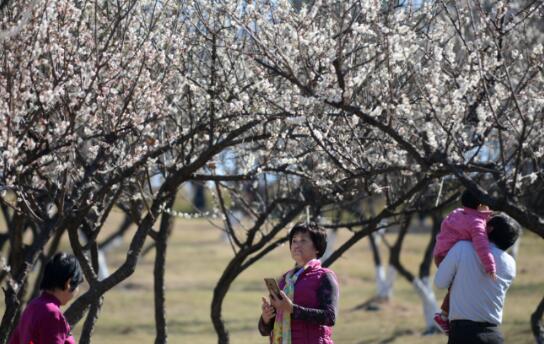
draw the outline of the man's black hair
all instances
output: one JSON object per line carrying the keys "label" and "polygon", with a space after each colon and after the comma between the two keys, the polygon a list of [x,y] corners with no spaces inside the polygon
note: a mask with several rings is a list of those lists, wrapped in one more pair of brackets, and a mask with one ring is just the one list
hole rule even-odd
{"label": "man's black hair", "polygon": [[74,291],[77,287],[77,286],[83,282],[83,275],[78,261],[75,256],[60,252],[54,255],[46,264],[42,280],[41,279],[40,289],[45,290],[56,290],[54,289],[64,290],[66,282],[69,281],[69,287],[70,291]]}
{"label": "man's black hair", "polygon": [[469,190],[467,188],[462,194],[461,199],[461,203],[464,207],[473,209],[477,209],[480,204],[482,204],[482,203],[476,195]]}
{"label": "man's black hair", "polygon": [[520,225],[514,220],[508,216],[504,214],[499,214],[493,216],[487,223],[488,230],[489,232],[488,237],[490,242],[493,242],[496,246],[502,250],[506,250],[510,248],[516,241],[520,235],[521,229]]}

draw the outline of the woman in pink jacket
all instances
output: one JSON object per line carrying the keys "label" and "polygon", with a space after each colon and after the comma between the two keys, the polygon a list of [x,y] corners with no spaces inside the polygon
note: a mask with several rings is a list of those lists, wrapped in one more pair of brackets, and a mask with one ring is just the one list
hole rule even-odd
{"label": "woman in pink jacket", "polygon": [[337,304],[339,295],[338,286],[335,274],[331,270],[322,267],[318,259],[324,254],[326,247],[326,233],[324,229],[314,224],[300,224],[293,227],[289,234],[289,240],[291,255],[296,264],[294,268],[283,275],[279,282],[281,299],[271,293],[269,303],[266,298],[262,298],[262,313],[259,323],[259,331],[264,336],[270,336],[270,342],[274,344],[333,344],[332,335],[332,327],[335,323],[337,312]]}
{"label": "woman in pink jacket", "polygon": [[[462,208],[455,209],[442,222],[440,232],[437,237],[433,255],[437,267],[446,256],[448,252],[457,242],[462,240],[471,241],[481,262],[486,272],[492,279],[496,279],[496,271],[495,262],[490,250],[487,229],[487,222],[492,214],[488,207],[480,202],[478,198],[469,190],[465,190],[461,197]],[[449,307],[449,290],[441,306],[442,312],[435,314],[434,321],[442,331],[447,334],[449,331],[449,323],[448,319]]]}
{"label": "woman in pink jacket", "polygon": [[48,262],[45,267],[43,278],[40,285],[42,292],[40,296],[30,302],[24,311],[21,317],[18,325],[10,337],[9,344],[75,344],[74,338],[71,334],[70,326],[64,317],[59,306],[64,305],[72,299],[77,292],[79,287],[83,280],[81,269],[79,263],[73,255],[69,255],[65,253],[57,253]]}

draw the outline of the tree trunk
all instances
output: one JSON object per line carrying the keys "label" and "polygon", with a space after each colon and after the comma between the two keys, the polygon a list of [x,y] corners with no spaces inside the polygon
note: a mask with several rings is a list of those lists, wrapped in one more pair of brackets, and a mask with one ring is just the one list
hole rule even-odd
{"label": "tree trunk", "polygon": [[378,266],[382,266],[382,262],[381,257],[378,246],[378,240],[376,238],[377,233],[375,232],[368,236],[369,239],[369,243],[372,251],[373,257],[374,262],[376,267]]}
{"label": "tree trunk", "polygon": [[103,298],[101,295],[96,301],[91,304],[90,308],[83,326],[82,332],[80,338],[79,344],[91,344],[92,333],[100,312],[103,302]]}
{"label": "tree trunk", "polygon": [[214,290],[211,307],[211,317],[213,325],[218,337],[218,344],[229,344],[229,334],[222,318],[222,304],[231,284],[241,271],[240,267],[245,258],[235,257],[230,263],[223,273]]}
{"label": "tree trunk", "polygon": [[544,344],[544,325],[542,321],[544,313],[544,296],[540,302],[536,309],[531,316],[531,327],[533,334],[535,338],[536,344]]}
{"label": "tree trunk", "polygon": [[405,268],[400,261],[400,255],[403,242],[409,228],[409,217],[401,223],[401,227],[396,241],[391,250],[391,255],[390,257],[391,265],[395,267],[399,273],[411,283],[422,302],[426,326],[426,329],[424,333],[434,332],[434,323],[432,317],[438,309],[432,287],[429,283],[429,278],[421,279],[417,277]]}
{"label": "tree trunk", "polygon": [[395,267],[391,265],[388,265],[388,267],[385,273],[385,279],[383,287],[381,293],[386,300],[390,300],[392,298],[393,294],[394,284],[396,279],[397,273],[397,271]]}
{"label": "tree trunk", "polygon": [[5,344],[8,340],[17,318],[20,311],[21,298],[24,290],[24,286],[17,286],[17,284],[12,281],[8,281],[8,287],[3,289],[5,297],[5,311],[2,320],[0,328],[0,343]]}
{"label": "tree trunk", "polygon": [[[6,223],[6,232],[4,233],[0,233],[0,251],[3,251],[4,245],[9,241],[11,228],[12,228],[12,223],[11,219],[12,217],[11,213],[9,209],[5,204],[0,202],[0,206],[1,214],[2,214],[4,218],[4,222]],[[3,269],[0,273],[0,284],[7,275],[7,274]]]}
{"label": "tree trunk", "polygon": [[381,258],[381,254],[379,250],[380,237],[378,232],[374,232],[369,235],[369,241],[370,247],[372,251],[375,268],[375,276],[377,292],[377,299],[383,301],[387,301],[391,298],[395,279],[397,272],[394,266],[389,264],[386,271]]}
{"label": "tree trunk", "polygon": [[24,264],[24,249],[23,236],[28,228],[26,226],[23,216],[19,214],[14,214],[12,221],[12,225],[9,230],[9,245],[10,249],[8,259],[8,265],[11,267],[13,275],[20,274],[25,269]]}
{"label": "tree trunk", "polygon": [[218,337],[218,344],[229,344],[229,334],[224,324],[222,317],[222,306],[223,300],[229,287],[217,286],[214,291],[212,302],[211,315],[213,325],[216,333]]}
{"label": "tree trunk", "polygon": [[422,302],[424,317],[426,325],[425,333],[433,333],[437,332],[435,328],[434,319],[433,319],[435,314],[440,311],[440,310],[437,304],[435,295],[430,282],[429,278],[422,279],[416,278],[412,281],[413,286],[420,298]]}
{"label": "tree trunk", "polygon": [[54,230],[54,222],[46,222],[42,226],[38,236],[34,240],[33,244],[25,250],[24,254],[21,253],[21,257],[24,255],[21,264],[17,267],[12,266],[12,272],[14,277],[8,281],[7,286],[3,289],[5,296],[5,309],[0,326],[0,344],[5,344],[7,341],[20,311],[21,302],[26,286],[28,275],[30,271],[35,264],[38,256],[46,244]]}
{"label": "tree trunk", "polygon": [[409,229],[410,219],[406,218],[400,225],[399,232],[395,244],[391,247],[390,254],[390,264],[404,277],[411,283],[415,280],[415,276],[403,266],[400,260],[400,255],[404,239]]}
{"label": "tree trunk", "polygon": [[[155,247],[156,253],[154,268],[154,281],[155,317],[156,333],[155,344],[166,344],[167,342],[166,304],[165,299],[165,284],[164,286],[167,245],[168,238],[173,228],[175,218],[170,214],[164,211],[161,216],[161,221],[158,235],[156,239],[156,243]],[[175,199],[175,191],[172,196],[166,201],[166,208],[169,209],[173,206]]]}
{"label": "tree trunk", "polygon": [[423,259],[420,265],[419,274],[419,280],[413,284],[422,300],[424,316],[426,323],[426,329],[424,333],[432,334],[436,332],[436,326],[433,319],[435,314],[440,311],[436,301],[436,297],[433,290],[430,276],[430,272],[433,261],[433,252],[436,241],[436,237],[440,230],[441,222],[442,220],[441,213],[437,211],[432,213],[431,216],[433,223],[430,239],[425,251]]}
{"label": "tree trunk", "polygon": [[379,238],[376,238],[377,234],[375,231],[368,236],[369,240],[370,247],[372,252],[375,269],[375,275],[377,294],[378,299],[382,300],[386,300],[389,298],[389,294],[386,281],[387,276],[384,267],[382,263],[381,256],[378,245],[379,241]]}
{"label": "tree trunk", "polygon": [[431,216],[433,223],[430,239],[425,251],[423,260],[420,265],[419,274],[420,279],[428,278],[430,276],[430,272],[433,261],[433,252],[436,241],[436,237],[440,230],[441,223],[442,219],[440,212],[434,212]]}
{"label": "tree trunk", "polygon": [[[11,215],[9,209],[4,204],[0,202],[0,208],[4,217],[4,220],[6,224],[6,233],[2,233],[0,239],[0,251],[3,251],[4,245],[9,242],[11,246],[11,244],[13,239],[13,233],[17,231],[13,226],[13,222],[12,218],[15,217]],[[1,284],[9,274],[7,269],[1,269],[0,274],[0,282]],[[5,263],[6,265],[10,266],[11,247],[10,246],[10,250],[8,254],[8,259]]]}
{"label": "tree trunk", "polygon": [[[103,301],[103,296],[99,296],[90,304],[89,311],[85,320],[80,338],[80,344],[90,344],[93,330],[100,311]],[[91,264],[94,270],[98,275],[99,272],[99,264],[98,260],[99,252],[98,245],[95,240],[90,243]],[[90,287],[93,288],[94,281],[90,281],[91,284]]]}
{"label": "tree trunk", "polygon": [[[239,251],[231,260],[218,281],[214,290],[211,306],[211,317],[213,325],[218,337],[218,344],[229,344],[229,334],[224,324],[222,317],[222,305],[225,297],[232,283],[242,272],[274,249],[278,247],[287,240],[286,236],[263,248],[266,243],[262,241],[258,244],[247,249]],[[276,233],[294,218],[304,209],[302,207],[287,215],[283,219],[271,232]]]}

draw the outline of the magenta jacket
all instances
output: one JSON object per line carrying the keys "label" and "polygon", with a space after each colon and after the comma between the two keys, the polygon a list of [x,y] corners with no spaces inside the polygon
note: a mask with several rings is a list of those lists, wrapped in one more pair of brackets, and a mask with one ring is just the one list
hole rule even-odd
{"label": "magenta jacket", "polygon": [[18,325],[12,334],[8,343],[9,344],[75,344],[75,340],[70,331],[70,327],[63,315],[60,309],[60,301],[52,295],[44,291],[39,297],[31,301],[23,312]]}
{"label": "magenta jacket", "polygon": [[495,261],[490,251],[486,225],[492,213],[488,211],[480,211],[466,207],[456,209],[449,214],[442,222],[440,232],[437,237],[433,256],[439,261],[445,257],[450,249],[459,241],[464,240],[472,241],[474,247],[484,267],[486,272],[496,272]]}
{"label": "magenta jacket", "polygon": [[[337,312],[339,293],[338,284],[334,272],[318,264],[309,268],[300,275],[295,284],[293,303],[293,312],[291,315],[291,336],[292,344],[333,344],[332,335],[332,327],[335,323]],[[262,335],[271,336],[274,323],[274,319],[268,324],[264,324],[261,317],[259,324],[259,330]],[[282,290],[285,285],[285,274],[280,281],[279,286]]]}

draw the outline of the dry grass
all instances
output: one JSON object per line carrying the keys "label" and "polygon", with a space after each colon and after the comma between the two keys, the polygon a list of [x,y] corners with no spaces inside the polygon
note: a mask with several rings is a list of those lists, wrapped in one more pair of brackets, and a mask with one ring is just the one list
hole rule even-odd
{"label": "dry grass", "polygon": [[[166,279],[168,331],[170,343],[217,343],[209,317],[212,290],[224,267],[233,254],[229,246],[221,240],[221,233],[204,220],[178,220],[169,247]],[[339,279],[341,289],[340,314],[334,332],[335,343],[446,343],[446,337],[439,335],[424,338],[420,334],[424,328],[422,309],[417,296],[409,283],[399,277],[396,284],[394,299],[377,313],[352,309],[374,295],[374,268],[367,240],[363,240],[332,266]],[[103,308],[94,333],[94,343],[107,344],[142,343],[154,343],[153,291],[153,252],[142,259],[136,273],[129,279],[106,295]],[[257,332],[256,323],[260,313],[260,297],[266,293],[262,277],[277,276],[292,266],[288,250],[285,246],[273,252],[242,274],[233,285],[224,303],[224,316],[233,344],[268,343]],[[518,266],[518,276],[508,295],[505,309],[503,329],[507,343],[533,343],[528,320],[544,289],[544,279],[540,265],[544,257],[541,238],[527,232],[522,241]],[[428,235],[414,234],[407,237],[402,260],[415,273],[428,239]],[[127,243],[108,254],[111,268],[119,265],[124,258],[123,253]],[[109,226],[114,227],[120,220],[119,213],[114,215]],[[341,235],[339,241],[345,240],[348,235]],[[81,329],[77,327],[75,331],[76,337]]]}

